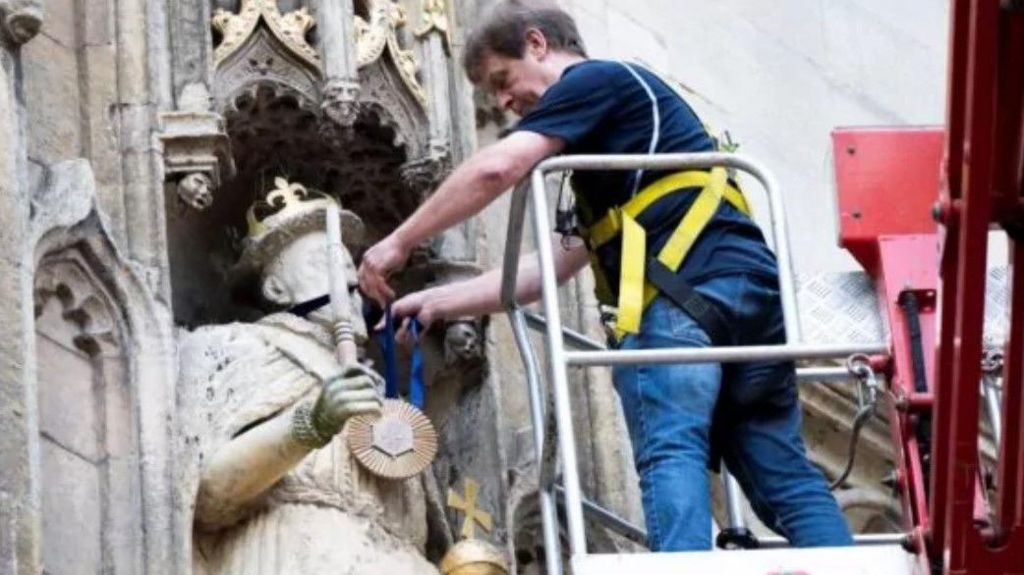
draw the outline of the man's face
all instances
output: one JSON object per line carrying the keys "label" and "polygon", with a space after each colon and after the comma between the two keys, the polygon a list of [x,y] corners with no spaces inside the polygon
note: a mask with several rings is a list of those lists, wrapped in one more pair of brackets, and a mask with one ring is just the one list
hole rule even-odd
{"label": "man's face", "polygon": [[495,98],[501,108],[522,117],[535,107],[541,97],[553,83],[549,78],[550,74],[534,50],[527,49],[522,58],[517,59],[491,53],[484,58],[481,65],[481,86]]}

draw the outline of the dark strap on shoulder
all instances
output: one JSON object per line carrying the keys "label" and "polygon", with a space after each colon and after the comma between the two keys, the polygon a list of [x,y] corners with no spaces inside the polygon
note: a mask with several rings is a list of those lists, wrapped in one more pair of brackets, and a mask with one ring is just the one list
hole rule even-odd
{"label": "dark strap on shoulder", "polygon": [[696,322],[708,335],[713,346],[727,346],[732,345],[728,324],[714,304],[698,292],[678,274],[667,267],[656,258],[648,258],[646,269],[647,280],[651,282],[659,291],[693,318]]}

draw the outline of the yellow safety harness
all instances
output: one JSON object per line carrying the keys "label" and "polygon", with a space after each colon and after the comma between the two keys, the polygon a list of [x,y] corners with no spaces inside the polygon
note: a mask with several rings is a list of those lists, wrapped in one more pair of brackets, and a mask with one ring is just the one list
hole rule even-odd
{"label": "yellow safety harness", "polygon": [[[691,314],[708,331],[719,331],[705,324],[708,304],[695,292],[675,277],[675,273],[680,267],[698,238],[716,213],[723,199],[749,217],[750,209],[741,191],[730,183],[726,169],[718,167],[708,171],[693,170],[674,173],[657,180],[644,188],[625,204],[610,209],[605,216],[585,229],[583,234],[590,248],[590,263],[596,279],[596,289],[598,300],[607,305],[615,305],[597,250],[621,234],[622,238],[617,321],[615,327],[615,337],[620,340],[625,334],[638,333],[643,312],[660,291]],[[700,187],[698,195],[655,259],[647,256],[646,231],[636,220],[644,211],[661,199],[671,194],[692,190]]]}
{"label": "yellow safety harness", "polygon": [[[749,217],[749,207],[741,191],[730,182],[726,168],[716,167],[709,171],[693,170],[677,172],[661,178],[637,192],[644,170],[636,171],[632,198],[624,204],[610,209],[604,217],[586,227],[581,233],[589,245],[591,267],[595,276],[595,291],[600,302],[609,306],[617,305],[618,315],[614,331],[615,338],[620,339],[626,334],[638,333],[643,312],[660,292],[689,314],[706,332],[717,346],[727,343],[729,329],[715,307],[678,276],[677,272],[697,240],[717,212],[723,199]],[[698,195],[656,257],[649,257],[647,253],[647,233],[637,220],[642,213],[663,198],[675,193],[688,192],[700,188]],[[621,235],[622,239],[620,259],[619,295],[616,302],[611,292],[608,278],[601,265],[598,249]],[[652,132],[648,153],[655,154],[660,137],[661,116],[657,99],[652,89],[632,65],[620,62],[643,88],[651,102]],[[682,94],[669,82],[662,81],[683,100]],[[584,203],[580,202],[583,214],[592,215]]]}

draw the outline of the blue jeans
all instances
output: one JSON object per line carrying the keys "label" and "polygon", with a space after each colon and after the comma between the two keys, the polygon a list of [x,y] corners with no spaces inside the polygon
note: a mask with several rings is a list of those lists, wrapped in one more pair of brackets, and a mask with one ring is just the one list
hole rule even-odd
{"label": "blue jeans", "polygon": [[[616,367],[613,376],[628,425],[641,484],[649,540],[652,551],[703,550],[711,548],[709,483],[706,469],[717,453],[739,482],[761,521],[796,546],[846,545],[852,543],[849,529],[820,471],[807,460],[801,435],[801,418],[793,362],[762,362],[742,364],[683,364]],[[715,302],[726,317],[735,345],[773,344],[785,342],[783,318],[776,279],[751,273],[712,278],[694,286],[701,294]],[[660,295],[643,314],[640,333],[623,338],[619,349],[710,346],[709,338],[688,314]]]}

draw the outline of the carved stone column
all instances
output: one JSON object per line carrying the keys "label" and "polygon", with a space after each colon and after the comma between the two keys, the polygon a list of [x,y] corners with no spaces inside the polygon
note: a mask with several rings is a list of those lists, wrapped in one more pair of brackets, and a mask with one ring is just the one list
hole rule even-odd
{"label": "carved stone column", "polygon": [[15,70],[18,66],[18,46],[35,36],[42,24],[42,5],[36,0],[0,0],[0,145],[0,383],[0,495],[0,564],[18,574],[34,574],[42,571],[40,544],[41,518],[40,511],[37,420],[38,414],[34,365],[35,350],[32,323],[32,284],[30,255],[28,245],[30,209],[30,195],[26,172],[26,149],[18,110],[19,88]]}
{"label": "carved stone column", "polygon": [[170,288],[167,257],[165,222],[160,171],[162,162],[153,140],[157,115],[157,85],[152,82],[159,63],[155,56],[157,37],[149,35],[150,9],[148,0],[120,0],[112,5],[116,22],[118,105],[119,148],[124,174],[124,197],[128,257],[146,268],[145,275],[150,287],[165,300],[169,300]]}
{"label": "carved stone column", "polygon": [[446,0],[422,0],[420,25],[414,29],[414,35],[421,40],[423,88],[420,92],[428,120],[429,129],[424,155],[410,159],[402,168],[402,175],[406,183],[411,189],[421,192],[429,192],[443,179],[450,167],[452,127],[450,79],[448,70],[451,45],[450,36],[450,26]]}
{"label": "carved stone column", "polygon": [[451,103],[451,96],[449,72],[449,58],[451,50],[451,38],[448,8],[448,0],[422,0],[422,25],[415,31],[415,35],[422,40],[423,66],[422,71],[427,94],[427,111],[430,127],[430,151],[444,149],[446,154],[450,145],[452,122],[450,107]]}
{"label": "carved stone column", "polygon": [[322,109],[333,122],[343,128],[350,128],[354,123],[358,115],[358,100],[359,89],[355,23],[355,14],[352,0],[316,0],[316,14],[320,32],[320,47],[326,78],[322,94]]}
{"label": "carved stone column", "polygon": [[171,50],[171,62],[174,98],[179,98],[188,85],[196,83],[211,84],[212,68],[212,42],[209,16],[211,12],[210,0],[170,0],[167,5],[169,34],[168,38]]}
{"label": "carved stone column", "polygon": [[[450,19],[449,0],[421,0],[421,23],[414,31],[415,36],[420,39],[423,59],[422,72],[429,128],[427,153],[424,157],[411,159],[403,168],[403,174],[409,186],[424,193],[430,193],[439,184],[451,169],[453,132],[452,95],[450,71],[452,50],[452,24]],[[442,259],[449,261],[474,263],[476,257],[474,226],[471,221],[451,228],[439,236],[434,245],[435,250]]]}

